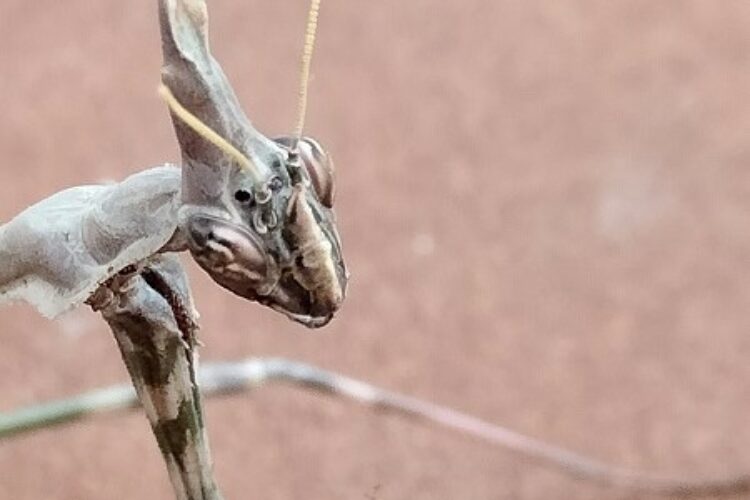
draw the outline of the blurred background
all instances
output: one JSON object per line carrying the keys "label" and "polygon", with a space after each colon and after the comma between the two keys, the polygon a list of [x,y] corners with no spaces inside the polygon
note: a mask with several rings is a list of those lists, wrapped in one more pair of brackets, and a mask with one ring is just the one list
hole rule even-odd
{"label": "blurred background", "polygon": [[[296,358],[452,407],[612,463],[652,472],[717,475],[750,469],[750,364],[749,311],[750,207],[750,2],[695,0],[527,1],[515,0],[324,1],[307,129],[333,153],[338,169],[338,218],[352,277],[348,300],[336,321],[322,331],[309,332],[278,315],[225,293],[188,261],[203,327],[203,361],[268,355]],[[180,158],[167,113],[156,94],[161,55],[155,1],[0,0],[0,220],[7,220],[31,203],[71,185],[119,179],[144,168]],[[207,415],[218,479],[227,499],[618,499],[647,498],[583,483],[473,440],[293,388],[274,386],[243,396],[208,401]],[[2,499],[171,499],[167,476],[144,417],[131,412],[0,442]],[[127,379],[111,334],[99,317],[84,308],[52,323],[21,305],[0,309],[0,409],[7,410]],[[292,131],[295,119],[298,61],[307,7],[307,1],[217,0],[210,2],[212,46],[255,125],[268,135]]]}

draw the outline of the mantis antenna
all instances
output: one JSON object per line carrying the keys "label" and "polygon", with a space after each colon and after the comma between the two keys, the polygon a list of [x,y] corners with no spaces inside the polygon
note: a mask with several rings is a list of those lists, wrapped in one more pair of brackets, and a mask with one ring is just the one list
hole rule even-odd
{"label": "mantis antenna", "polygon": [[308,15],[308,20],[302,56],[302,64],[299,89],[298,114],[298,119],[295,131],[295,136],[299,142],[302,136],[307,109],[308,91],[308,87],[310,76],[310,70],[316,35],[321,0],[312,0]]}
{"label": "mantis antenna", "polygon": [[227,140],[212,129],[184,107],[176,98],[168,87],[163,83],[158,86],[158,93],[173,113],[178,118],[200,136],[237,161],[241,167],[250,171],[255,181],[260,181],[261,177],[256,167],[249,159]]}

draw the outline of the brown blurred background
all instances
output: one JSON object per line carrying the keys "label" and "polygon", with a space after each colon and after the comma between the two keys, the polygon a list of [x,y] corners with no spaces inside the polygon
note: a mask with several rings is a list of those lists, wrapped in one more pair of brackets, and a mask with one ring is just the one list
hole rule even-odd
{"label": "brown blurred background", "polygon": [[[336,322],[313,334],[275,314],[225,293],[189,264],[203,324],[204,361],[270,355],[300,359],[466,411],[537,437],[618,464],[655,472],[717,475],[750,469],[750,366],[749,311],[750,205],[750,2],[739,0],[506,1],[502,0],[325,1],[323,6],[307,130],[333,151],[338,167],[338,215],[352,277],[349,299]],[[167,114],[156,95],[160,57],[155,1],[0,0],[0,221],[64,186],[114,179],[179,156]],[[579,482],[476,441],[291,388],[274,386],[244,397],[209,401],[207,412],[218,477],[227,499],[451,499],[619,499],[646,498]],[[133,412],[0,442],[0,499],[171,499],[167,477],[144,417]],[[109,332],[96,315],[83,309],[55,322],[44,321],[27,306],[0,309],[0,409],[5,410],[125,380],[125,372]],[[291,131],[294,122],[299,49],[305,23],[306,1],[217,0],[210,2],[213,47],[255,124],[268,135]]]}

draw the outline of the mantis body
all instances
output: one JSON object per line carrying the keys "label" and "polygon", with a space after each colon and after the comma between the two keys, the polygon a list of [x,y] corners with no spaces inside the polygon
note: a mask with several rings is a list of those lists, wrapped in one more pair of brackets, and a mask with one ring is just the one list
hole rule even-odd
{"label": "mantis body", "polygon": [[[327,324],[343,300],[348,276],[343,261],[333,210],[333,167],[329,157],[316,141],[301,136],[304,100],[297,134],[272,140],[257,131],[244,114],[219,64],[211,56],[208,45],[206,4],[201,0],[160,0],[159,7],[164,57],[162,79],[171,103],[174,125],[182,153],[182,167],[163,166],[140,172],[117,184],[74,187],[56,194],[31,207],[0,228],[0,303],[18,299],[31,303],[43,314],[52,318],[87,301],[117,274],[161,253],[187,251],[219,285],[243,297],[264,304],[311,328]],[[303,72],[309,71],[311,36],[308,41]],[[105,307],[100,295],[94,307]],[[220,138],[212,141],[206,130]]]}
{"label": "mantis body", "polygon": [[309,327],[325,326],[342,303],[348,279],[333,213],[333,167],[329,157],[316,141],[302,136],[306,91],[318,0],[313,0],[303,61],[299,122],[295,135],[272,140],[257,131],[244,114],[220,66],[210,54],[207,37],[207,10],[205,0],[158,0],[164,63],[160,91],[170,108],[182,156],[182,166],[161,166],[140,172],[117,184],[74,187],[48,197],[0,227],[0,303],[18,299],[28,302],[51,318],[85,302],[101,313],[112,330],[166,464],[178,500],[222,500],[213,476],[196,373],[197,323],[187,278],[174,252],[188,252],[219,285],[247,299],[266,305]]}

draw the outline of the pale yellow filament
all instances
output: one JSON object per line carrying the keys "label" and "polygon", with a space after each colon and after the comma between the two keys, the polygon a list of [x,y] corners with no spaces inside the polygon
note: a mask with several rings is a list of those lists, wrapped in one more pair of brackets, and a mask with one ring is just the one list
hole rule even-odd
{"label": "pale yellow filament", "polygon": [[312,57],[314,49],[320,6],[321,0],[312,0],[310,7],[302,58],[302,66],[299,90],[298,113],[298,120],[295,132],[295,136],[299,139],[302,135],[307,111],[308,87]]}
{"label": "pale yellow filament", "polygon": [[185,108],[175,97],[169,88],[162,83],[158,88],[158,92],[161,98],[165,101],[169,108],[174,114],[177,117],[200,136],[208,141],[225,153],[235,159],[240,166],[248,170],[255,176],[256,180],[260,179],[260,175],[255,166],[250,160],[234,146]]}

